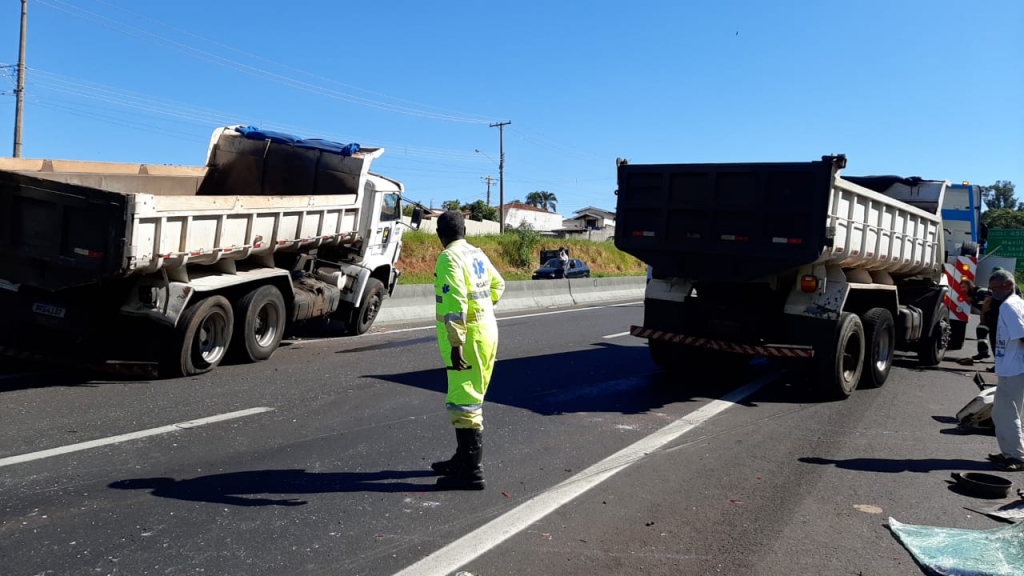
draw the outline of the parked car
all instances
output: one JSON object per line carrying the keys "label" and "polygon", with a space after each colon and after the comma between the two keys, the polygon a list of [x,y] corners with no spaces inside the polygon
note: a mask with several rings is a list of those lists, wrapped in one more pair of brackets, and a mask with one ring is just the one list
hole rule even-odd
{"label": "parked car", "polygon": [[565,269],[561,260],[557,258],[549,259],[541,268],[535,270],[532,277],[534,280],[545,279],[572,278],[588,278],[592,275],[588,265],[577,259],[568,259],[568,270]]}

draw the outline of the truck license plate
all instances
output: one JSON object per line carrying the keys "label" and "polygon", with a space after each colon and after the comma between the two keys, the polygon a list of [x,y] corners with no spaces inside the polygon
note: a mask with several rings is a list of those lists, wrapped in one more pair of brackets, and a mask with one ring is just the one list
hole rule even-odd
{"label": "truck license plate", "polygon": [[32,311],[39,314],[59,318],[64,318],[67,310],[63,307],[47,304],[35,303],[32,307]]}

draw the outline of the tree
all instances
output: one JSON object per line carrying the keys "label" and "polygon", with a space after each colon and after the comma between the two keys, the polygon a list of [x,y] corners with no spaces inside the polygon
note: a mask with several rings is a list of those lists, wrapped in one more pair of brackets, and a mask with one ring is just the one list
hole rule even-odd
{"label": "tree", "polygon": [[497,222],[499,220],[497,210],[493,207],[489,206],[482,200],[478,200],[470,204],[461,205],[461,210],[469,212],[469,217],[471,220],[478,221],[488,220]]}
{"label": "tree", "polygon": [[546,191],[535,191],[527,194],[526,199],[526,204],[543,209],[543,210],[554,211],[558,200],[554,193]]}
{"label": "tree", "polygon": [[450,200],[442,203],[441,208],[444,210],[453,210],[457,211],[460,210],[461,204],[458,200]]}
{"label": "tree", "polygon": [[410,204],[404,204],[402,212],[403,212],[403,216],[408,217],[412,217],[414,210],[414,206]]}
{"label": "tree", "polygon": [[1024,228],[1024,211],[1004,208],[986,210],[982,215],[981,222],[991,229]]}
{"label": "tree", "polygon": [[982,196],[986,205],[989,210],[1010,209],[1008,210],[1019,211],[1024,207],[1021,202],[1017,201],[1014,194],[1015,186],[1011,181],[998,180],[994,184],[982,188]]}

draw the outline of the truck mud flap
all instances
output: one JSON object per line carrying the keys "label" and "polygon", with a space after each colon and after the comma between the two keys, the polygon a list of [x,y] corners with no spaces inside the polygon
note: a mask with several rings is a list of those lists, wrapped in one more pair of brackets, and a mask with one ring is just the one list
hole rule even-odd
{"label": "truck mud flap", "polygon": [[813,346],[774,344],[768,345],[752,345],[735,343],[712,339],[673,333],[666,331],[650,329],[639,326],[632,326],[629,333],[635,337],[668,342],[676,344],[734,353],[744,355],[783,358],[812,358],[816,355]]}

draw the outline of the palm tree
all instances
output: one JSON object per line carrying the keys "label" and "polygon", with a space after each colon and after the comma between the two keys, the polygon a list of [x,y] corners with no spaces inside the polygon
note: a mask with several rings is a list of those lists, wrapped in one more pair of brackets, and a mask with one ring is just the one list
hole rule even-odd
{"label": "palm tree", "polygon": [[549,211],[555,211],[558,200],[554,193],[546,191],[534,191],[526,195],[526,204]]}

